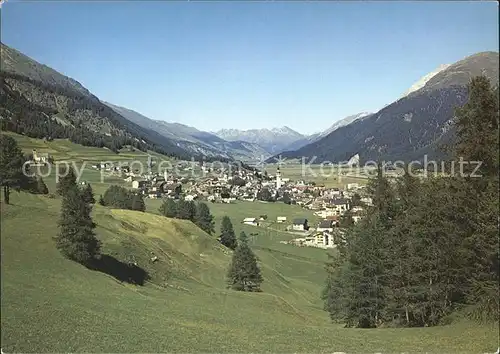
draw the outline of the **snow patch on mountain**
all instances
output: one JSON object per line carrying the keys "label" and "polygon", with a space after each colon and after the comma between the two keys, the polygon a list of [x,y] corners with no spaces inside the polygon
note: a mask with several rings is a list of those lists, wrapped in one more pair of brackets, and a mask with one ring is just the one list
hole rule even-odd
{"label": "snow patch on mountain", "polygon": [[315,136],[315,140],[319,140],[319,139],[328,135],[339,128],[347,125],[350,124],[359,119],[365,118],[366,117],[372,115],[372,113],[370,112],[362,112],[357,114],[351,115],[340,120],[334,123],[333,125],[323,132],[316,137]]}
{"label": "snow patch on mountain", "polygon": [[228,129],[223,129],[216,132],[214,134],[223,139],[229,141],[244,141],[260,145],[265,148],[268,152],[273,154],[281,152],[286,147],[298,140],[306,138],[305,136],[284,125],[283,127],[268,129],[252,129],[248,130]]}
{"label": "snow patch on mountain", "polygon": [[403,97],[407,96],[411,93],[416,91],[424,87],[425,85],[429,80],[440,72],[448,68],[451,64],[443,64],[438,67],[438,68],[422,77],[409,88],[405,93]]}

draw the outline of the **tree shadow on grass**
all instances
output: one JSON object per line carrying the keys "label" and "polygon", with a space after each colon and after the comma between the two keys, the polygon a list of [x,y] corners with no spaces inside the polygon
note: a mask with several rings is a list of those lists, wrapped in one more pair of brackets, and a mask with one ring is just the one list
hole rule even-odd
{"label": "tree shadow on grass", "polygon": [[112,276],[120,281],[142,286],[146,281],[150,279],[149,274],[142,268],[133,264],[122,262],[113,257],[109,255],[104,254],[100,256],[100,259],[95,260],[89,267],[90,269],[104,273]]}

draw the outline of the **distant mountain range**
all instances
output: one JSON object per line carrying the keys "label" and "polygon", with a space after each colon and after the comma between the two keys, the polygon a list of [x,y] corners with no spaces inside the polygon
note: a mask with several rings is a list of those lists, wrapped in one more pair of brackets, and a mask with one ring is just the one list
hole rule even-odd
{"label": "distant mountain range", "polygon": [[153,130],[170,139],[174,140],[176,145],[190,152],[214,157],[219,156],[243,160],[258,160],[270,156],[270,153],[260,146],[256,144],[244,141],[226,141],[211,133],[205,132],[189,126],[179,123],[172,123],[160,120],[154,120],[132,110],[105,102],[103,102],[115,111],[127,119],[144,128]]}
{"label": "distant mountain range", "polygon": [[[426,75],[412,86],[403,97],[374,114],[366,115],[334,130],[328,134],[294,151],[288,151],[280,154],[282,158],[293,159],[305,157],[310,159],[316,157],[315,162],[329,161],[334,162],[348,161],[354,155],[359,154],[361,161],[374,160],[421,160],[426,153],[429,159],[443,157],[441,145],[451,142],[454,138],[453,120],[456,107],[461,106],[468,100],[467,85],[472,77],[484,74],[490,79],[493,85],[498,86],[499,68],[499,52],[481,52],[463,59],[451,65],[444,65]],[[273,162],[277,155],[268,160]]]}
{"label": "distant mountain range", "polygon": [[352,123],[360,119],[365,119],[374,113],[366,112],[362,112],[352,115],[348,116],[336,122],[329,128],[323,132],[318,135],[316,140],[318,140],[328,135],[334,131],[342,127]]}
{"label": "distant mountain range", "polygon": [[238,129],[223,129],[216,132],[214,134],[223,139],[229,141],[245,141],[260,145],[270,153],[277,153],[282,151],[291,144],[292,144],[307,137],[286,126],[280,128],[266,129],[236,130]]}
{"label": "distant mountain range", "polygon": [[[76,143],[88,146],[105,147],[116,152],[127,145],[143,151],[152,150],[163,154],[189,159],[192,155],[177,145],[170,139],[166,138],[155,131],[141,127],[120,115],[104,104],[77,81],[61,74],[49,67],[39,63],[16,50],[1,43],[0,82],[0,121],[2,129],[37,138],[67,138]],[[203,155],[196,155],[197,159]]]}
{"label": "distant mountain range", "polygon": [[184,159],[196,158],[231,160],[236,159],[247,160],[267,158],[270,154],[266,150],[256,144],[243,141],[226,141],[213,134],[200,131],[195,128],[178,123],[171,123],[153,120],[131,110],[101,101],[78,82],[56,71],[1,43],[0,98],[0,122],[3,130],[8,130],[38,138],[67,138],[74,142],[88,146],[105,147],[115,151],[129,145],[144,151],[150,150]]}
{"label": "distant mountain range", "polygon": [[345,161],[358,153],[361,161],[381,159],[420,159],[425,153],[431,158],[441,155],[439,146],[452,140],[454,136],[453,121],[455,107],[465,104],[467,98],[467,85],[472,77],[483,74],[490,78],[494,85],[498,85],[499,65],[499,56],[497,52],[483,52],[468,57],[453,64],[442,65],[413,84],[404,96],[375,113],[364,112],[351,115],[336,122],[326,131],[311,135],[301,134],[288,127],[246,130],[224,129],[214,133],[206,132],[181,124],[151,119],[129,109],[101,101],[77,81],[61,74],[48,67],[1,43],[0,96],[0,123],[2,130],[8,130],[36,138],[67,138],[77,143],[89,146],[106,147],[116,152],[127,145],[145,151],[150,150],[184,159],[192,158],[255,160],[278,154],[290,159],[316,156],[316,163],[327,160],[332,162]]}

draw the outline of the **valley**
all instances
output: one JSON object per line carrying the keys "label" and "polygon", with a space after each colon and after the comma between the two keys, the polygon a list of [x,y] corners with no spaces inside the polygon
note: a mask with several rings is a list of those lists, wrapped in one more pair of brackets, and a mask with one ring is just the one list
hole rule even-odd
{"label": "valley", "polygon": [[1,353],[455,353],[500,354],[499,237],[499,63],[497,5],[489,2],[330,2],[78,2],[38,2],[0,1],[2,24],[0,51],[0,171]]}
{"label": "valley", "polygon": [[[63,258],[54,247],[51,238],[56,234],[60,200],[20,193],[12,196],[12,205],[2,205],[2,349],[6,352],[77,352],[98,351],[102,352],[213,351],[243,352],[256,351],[359,352],[361,343],[365,352],[488,352],[495,345],[497,338],[496,326],[479,326],[464,322],[432,328],[363,330],[359,329],[345,329],[328,321],[319,298],[325,275],[323,269],[324,251],[312,249],[300,255],[288,252],[294,247],[269,242],[263,235],[256,238],[254,245],[266,280],[263,293],[247,294],[224,290],[224,276],[229,257],[217,249],[213,239],[184,222],[172,221],[146,213],[111,211],[96,205],[93,216],[98,225],[97,232],[104,245],[104,254],[135,255],[148,271],[167,282],[157,280],[142,287],[118,282],[108,275],[92,271]],[[153,265],[147,263],[150,250],[162,254],[160,262]],[[179,231],[169,231],[173,222]],[[133,228],[147,231],[135,232]]]}
{"label": "valley", "polygon": [[[223,215],[233,219],[236,235],[243,231],[250,235],[250,244],[256,255],[265,280],[262,293],[246,294],[225,289],[225,273],[231,258],[214,237],[203,232],[188,221],[166,218],[158,214],[162,200],[146,198],[146,213],[106,208],[96,204],[92,216],[97,225],[97,235],[103,246],[102,253],[122,262],[132,259],[147,272],[149,278],[142,287],[115,280],[113,275],[90,270],[63,258],[53,246],[52,236],[56,234],[61,199],[23,193],[12,193],[10,206],[2,203],[2,280],[3,284],[2,319],[2,349],[15,352],[88,351],[174,351],[210,351],[217,347],[229,352],[268,351],[359,352],[361,340],[365,352],[488,352],[497,340],[495,325],[477,325],[459,318],[449,325],[430,328],[361,330],[342,328],[342,324],[330,324],[320,297],[326,277],[324,266],[328,253],[336,251],[283,244],[298,236],[284,231],[286,226],[272,221],[285,214],[289,220],[299,217],[307,217],[313,227],[320,219],[313,212],[295,205],[241,201],[228,204],[212,202],[210,209],[215,218],[216,235]],[[148,155],[124,150],[117,155],[107,150],[81,146],[62,140],[47,142],[13,134],[22,149],[27,153],[34,149],[50,152],[56,162],[65,160],[94,163],[112,158],[116,161],[147,161]],[[113,184],[129,187],[122,179],[107,177],[102,184],[99,170],[84,168],[81,179],[91,184],[96,196],[103,193]],[[270,222],[257,227],[240,223],[245,217],[266,214]],[[302,179],[301,166],[281,166],[283,175],[294,180]],[[51,193],[55,192],[56,182],[53,174],[45,179]],[[360,182],[343,177],[342,182],[330,181],[338,187],[345,188],[346,184]],[[150,256],[153,252],[160,260],[151,264]],[[312,171],[320,172],[320,166],[311,166]],[[73,336],[76,328],[79,334],[78,340]],[[26,217],[31,221],[26,227]],[[103,331],[98,328],[115,329]]]}

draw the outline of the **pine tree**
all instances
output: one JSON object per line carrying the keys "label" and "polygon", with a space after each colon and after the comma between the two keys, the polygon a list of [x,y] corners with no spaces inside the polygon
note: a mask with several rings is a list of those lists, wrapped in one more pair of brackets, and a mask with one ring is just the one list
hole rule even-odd
{"label": "pine tree", "polygon": [[385,316],[387,281],[387,258],[386,245],[387,245],[385,225],[381,221],[378,215],[373,214],[364,218],[349,242],[349,265],[352,290],[351,301],[357,304],[356,308],[350,306],[347,317],[348,321],[352,323],[357,327],[365,328],[378,327],[384,320]]}
{"label": "pine tree", "polygon": [[395,324],[405,326],[424,325],[418,313],[419,300],[425,291],[423,285],[420,268],[422,261],[418,246],[424,236],[422,230],[416,223],[421,216],[419,207],[422,193],[423,193],[420,182],[406,166],[404,175],[396,180],[396,187],[398,198],[398,215],[393,228],[388,234],[389,241],[388,252],[391,262],[388,268],[389,276],[389,284],[387,292],[387,310]]}
{"label": "pine tree", "polygon": [[263,201],[271,201],[273,200],[272,195],[268,188],[262,188],[258,191],[257,195],[257,199]]}
{"label": "pine tree", "polygon": [[67,190],[68,190],[74,186],[76,186],[76,176],[74,171],[72,167],[68,167],[66,172],[67,172],[65,176],[61,176],[57,184],[56,193],[61,196],[64,196]]}
{"label": "pine tree", "polygon": [[177,203],[172,199],[169,198],[164,200],[159,210],[160,214],[166,217],[173,218],[177,217]]}
{"label": "pine tree", "polygon": [[228,285],[231,289],[239,291],[257,292],[260,291],[260,286],[263,280],[255,255],[248,244],[246,234],[242,231],[238,245],[233,254],[231,263],[228,272],[227,279]]}
{"label": "pine tree", "polygon": [[98,202],[101,206],[105,206],[105,202],[102,195],[99,196],[99,200]]}
{"label": "pine tree", "polygon": [[409,229],[412,250],[415,260],[411,262],[413,267],[412,271],[413,295],[417,300],[412,306],[416,325],[436,325],[445,316],[454,310],[454,303],[463,301],[464,286],[467,275],[464,260],[463,239],[468,232],[467,219],[465,194],[458,191],[454,192],[452,185],[454,180],[443,178],[428,179],[423,186],[421,193],[421,199],[413,210],[402,222],[406,222]]}
{"label": "pine tree", "polygon": [[237,246],[237,242],[233,226],[229,217],[228,216],[224,216],[221,223],[221,234],[219,238],[221,244],[233,250],[235,250]]}
{"label": "pine tree", "polygon": [[91,206],[84,201],[77,186],[71,186],[64,191],[63,199],[61,207],[60,231],[56,238],[56,243],[57,247],[65,257],[87,266],[99,255],[100,249],[100,243],[97,239],[94,232],[95,226],[90,216]]}
{"label": "pine tree", "polygon": [[465,176],[458,174],[458,164],[455,165],[455,175],[446,178],[436,177],[421,181],[410,174],[408,170],[392,184],[385,178],[380,164],[376,176],[370,180],[367,188],[375,205],[366,208],[366,216],[361,222],[349,228],[338,245],[336,254],[327,265],[327,281],[323,296],[325,307],[333,320],[344,321],[348,326],[375,327],[386,324],[405,326],[430,326],[439,324],[442,319],[465,304],[467,312],[474,319],[499,321],[499,295],[498,291],[499,269],[498,209],[499,205],[498,148],[498,89],[493,92],[487,79],[479,77],[472,80],[469,86],[469,103],[457,110],[456,121],[457,139],[454,151],[456,164],[461,157],[464,161],[483,161],[477,172],[482,178],[470,177],[475,165],[465,165]]}
{"label": "pine tree", "polygon": [[196,210],[196,206],[194,202],[192,201],[187,201],[182,199],[177,202],[177,213],[176,217],[180,219],[191,220],[192,222],[195,218]]}
{"label": "pine tree", "polygon": [[131,201],[132,201],[130,192],[126,188],[115,185],[111,185],[105,192],[103,197],[104,205],[115,208],[122,209],[131,209]]}
{"label": "pine tree", "polygon": [[[394,221],[395,211],[395,198],[394,193],[389,183],[382,173],[381,165],[379,165],[376,177],[370,180],[368,189],[374,201],[374,206],[368,209],[368,213],[358,225],[353,225],[349,213],[344,217],[343,222],[349,224],[344,244],[340,246],[341,261],[337,263],[331,263],[326,267],[329,272],[326,287],[323,293],[326,308],[330,313],[331,319],[344,319],[349,326],[368,328],[380,326],[387,318],[387,304],[389,280],[388,276],[391,265],[387,248],[390,243],[389,232]],[[333,305],[333,297],[340,297],[341,301]]]}
{"label": "pine tree", "polygon": [[131,210],[142,211],[143,213],[146,209],[145,203],[141,194],[133,194],[131,198]]}
{"label": "pine tree", "polygon": [[95,200],[92,188],[90,184],[88,183],[87,183],[82,192],[82,197],[86,203],[91,204],[95,204]]}
{"label": "pine tree", "polygon": [[203,230],[209,234],[211,234],[215,231],[214,226],[213,216],[210,213],[209,207],[205,203],[199,202],[196,208],[195,224],[197,225]]}
{"label": "pine tree", "polygon": [[[499,143],[499,103],[498,90],[492,89],[489,79],[484,76],[479,76],[472,79],[468,87],[469,93],[469,100],[464,106],[456,110],[455,126],[456,128],[456,141],[454,149],[455,160],[458,160],[461,156],[466,162],[477,161],[482,161],[482,165],[476,173],[485,176],[498,176],[499,166],[499,155],[498,151]],[[476,167],[471,164],[465,166],[465,172],[471,172]]]}
{"label": "pine tree", "polygon": [[25,182],[26,178],[22,170],[25,159],[15,140],[11,137],[0,133],[0,184],[3,188],[4,196],[4,200],[7,205],[10,201],[10,190],[12,189],[19,190]]}
{"label": "pine tree", "polygon": [[457,140],[454,151],[456,160],[462,157],[464,161],[481,161],[481,165],[475,173],[481,178],[468,177],[476,166],[470,164],[464,168],[467,175],[456,178],[457,190],[463,191],[466,195],[466,209],[468,231],[463,243],[467,267],[464,271],[467,275],[467,301],[471,306],[470,315],[477,319],[499,319],[499,295],[498,291],[499,273],[498,258],[499,260],[498,217],[499,182],[499,104],[498,87],[493,91],[490,81],[484,75],[472,79],[469,85],[469,99],[466,105],[456,111],[456,130]]}
{"label": "pine tree", "polygon": [[373,201],[373,205],[370,209],[377,211],[382,222],[386,224],[386,227],[389,227],[391,222],[394,218],[395,208],[395,195],[388,179],[384,176],[384,172],[382,164],[378,162],[376,176],[370,180],[367,186],[367,192],[371,197]]}
{"label": "pine tree", "polygon": [[346,260],[346,254],[340,250],[336,255],[328,254],[329,260],[326,265],[326,270],[327,274],[326,285],[322,293],[322,298],[324,302],[324,308],[329,314],[333,322],[346,322],[349,326],[353,326],[350,322],[348,309],[350,308],[350,303],[353,298],[349,278],[348,280],[350,264]]}

